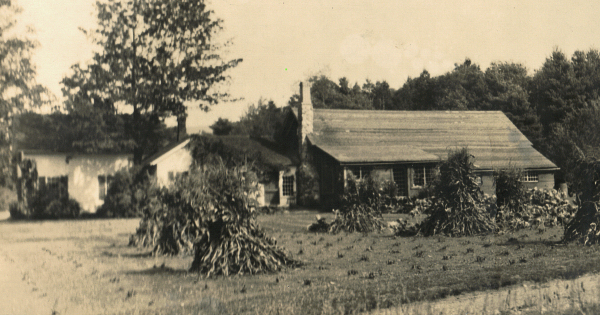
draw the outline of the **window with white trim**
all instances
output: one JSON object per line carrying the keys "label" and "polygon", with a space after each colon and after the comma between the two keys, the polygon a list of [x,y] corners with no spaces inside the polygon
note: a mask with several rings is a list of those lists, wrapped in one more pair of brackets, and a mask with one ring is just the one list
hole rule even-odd
{"label": "window with white trim", "polygon": [[412,187],[425,187],[433,183],[435,178],[435,166],[431,165],[413,165]]}
{"label": "window with white trim", "polygon": [[282,187],[282,192],[283,196],[293,196],[294,190],[294,176],[292,175],[290,176],[283,176],[282,179],[283,180]]}
{"label": "window with white trim", "polygon": [[522,182],[538,182],[539,180],[538,174],[536,173],[528,172],[524,172],[522,179]]}

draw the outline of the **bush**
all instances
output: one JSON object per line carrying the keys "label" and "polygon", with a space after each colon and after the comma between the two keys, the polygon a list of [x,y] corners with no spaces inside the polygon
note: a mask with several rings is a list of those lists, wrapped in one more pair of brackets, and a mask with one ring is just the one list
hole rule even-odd
{"label": "bush", "polygon": [[208,275],[253,274],[278,270],[285,266],[298,263],[286,255],[283,249],[276,246],[276,241],[266,235],[256,222],[256,212],[252,210],[250,197],[256,189],[256,178],[239,167],[229,169],[221,163],[213,165],[206,165],[191,171],[189,176],[180,179],[169,189],[162,188],[157,197],[144,208],[144,215],[136,234],[130,239],[133,244],[143,245],[152,244],[154,253],[162,253],[173,254],[194,251],[194,258],[190,270]]}
{"label": "bush", "polygon": [[529,227],[533,228],[548,227],[559,225],[564,225],[571,221],[575,213],[576,207],[570,204],[563,194],[555,190],[534,189],[526,191],[518,208],[514,209],[507,206],[500,207],[496,216],[496,223],[499,231],[513,231]]}
{"label": "bush", "polygon": [[17,196],[15,192],[5,187],[0,187],[0,212],[9,210],[12,203],[17,202]]}
{"label": "bush", "polygon": [[382,215],[383,200],[381,196],[380,187],[371,177],[367,177],[361,181],[357,181],[352,175],[348,180],[346,186],[340,205],[340,209],[335,211],[336,215],[334,220],[330,226],[330,233],[337,233],[342,231],[349,232],[361,232],[366,233],[374,231],[381,231],[385,226]]}
{"label": "bush", "polygon": [[507,208],[513,211],[517,211],[521,208],[523,203],[525,203],[525,199],[526,189],[522,181],[523,176],[523,172],[521,169],[513,168],[498,170],[494,171],[494,181],[496,190],[497,202],[497,206],[500,208]]}
{"label": "bush", "polygon": [[133,174],[128,171],[119,171],[113,175],[112,181],[108,187],[106,196],[105,196],[103,205],[97,210],[97,215],[101,217],[134,217],[139,215],[136,206],[133,202],[133,195],[134,187]]}
{"label": "bush", "polygon": [[143,214],[143,209],[150,199],[154,197],[158,194],[158,187],[154,180],[147,174],[145,170],[132,169],[127,171],[123,170],[115,173],[105,196],[104,203],[97,211],[97,215],[101,217],[122,218],[141,217]]}
{"label": "bush", "polygon": [[81,210],[79,203],[75,200],[68,198],[68,192],[63,179],[58,183],[58,187],[51,188],[47,186],[42,187],[38,187],[38,178],[35,161],[26,159],[17,164],[21,171],[21,177],[17,182],[17,193],[19,201],[11,204],[9,210],[13,219],[54,219],[75,218],[79,217]]}
{"label": "bush", "polygon": [[440,177],[433,189],[434,201],[429,210],[430,214],[420,225],[420,233],[427,236],[439,234],[444,234],[452,236],[466,236],[489,232],[494,230],[494,222],[486,206],[486,200],[479,186],[477,178],[474,173],[473,157],[466,148],[455,151],[451,151],[447,160],[440,165]]}
{"label": "bush", "polygon": [[29,208],[22,202],[15,202],[17,201],[10,203],[9,208],[10,216],[12,219],[19,220],[30,218],[31,216]]}
{"label": "bush", "polygon": [[62,198],[52,200],[42,211],[38,210],[35,214],[35,218],[42,219],[58,219],[75,218],[79,217],[81,210],[79,203],[75,199]]}

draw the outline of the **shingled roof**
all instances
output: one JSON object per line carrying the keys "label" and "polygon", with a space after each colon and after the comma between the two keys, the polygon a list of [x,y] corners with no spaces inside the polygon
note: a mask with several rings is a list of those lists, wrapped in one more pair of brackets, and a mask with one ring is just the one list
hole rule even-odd
{"label": "shingled roof", "polygon": [[474,155],[477,168],[487,170],[512,166],[525,169],[557,169],[557,166],[535,150],[530,142],[501,111],[393,111],[314,109],[314,130],[308,137],[311,143],[337,160],[342,163],[384,163],[407,162],[428,162],[437,161],[447,158],[448,150],[466,147]]}

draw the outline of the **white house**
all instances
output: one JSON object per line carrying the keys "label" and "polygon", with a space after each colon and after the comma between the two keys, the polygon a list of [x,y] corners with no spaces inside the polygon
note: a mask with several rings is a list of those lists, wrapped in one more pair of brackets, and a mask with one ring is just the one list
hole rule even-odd
{"label": "white house", "polygon": [[143,165],[151,168],[151,173],[155,175],[158,184],[162,186],[168,186],[176,177],[188,172],[192,163],[192,157],[187,147],[190,140],[189,138],[184,140],[174,143],[164,148],[144,161]]}
{"label": "white house", "polygon": [[[272,166],[276,171],[272,175],[273,180],[262,180],[258,185],[258,192],[256,196],[257,205],[261,207],[268,206],[286,207],[296,204],[296,167],[293,161],[288,157],[268,147],[259,141],[250,138],[246,136],[205,136],[208,137],[214,137],[215,141],[220,141],[225,146],[232,148],[246,155],[260,156],[262,163]],[[166,147],[162,150],[144,161],[143,165],[149,169],[149,173],[155,175],[158,184],[162,186],[168,186],[178,176],[187,172],[194,161],[189,150],[188,145],[191,139],[186,139]]]}
{"label": "white house", "polygon": [[45,186],[51,189],[56,189],[58,194],[62,194],[65,189],[69,197],[78,201],[83,211],[95,213],[98,207],[102,205],[112,177],[117,171],[129,169],[133,165],[132,154],[96,154],[62,153],[34,150],[25,150],[20,152],[20,160],[29,159],[35,161],[39,186]]}

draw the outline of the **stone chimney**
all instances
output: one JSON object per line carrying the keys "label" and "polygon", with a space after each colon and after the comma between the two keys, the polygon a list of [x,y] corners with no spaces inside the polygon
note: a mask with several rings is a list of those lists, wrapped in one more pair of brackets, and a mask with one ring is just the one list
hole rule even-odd
{"label": "stone chimney", "polygon": [[306,141],[306,136],[313,132],[313,109],[310,92],[310,85],[308,81],[300,84],[300,93],[301,103],[300,107],[298,111],[299,119],[299,126],[300,146],[301,148],[305,145]]}

